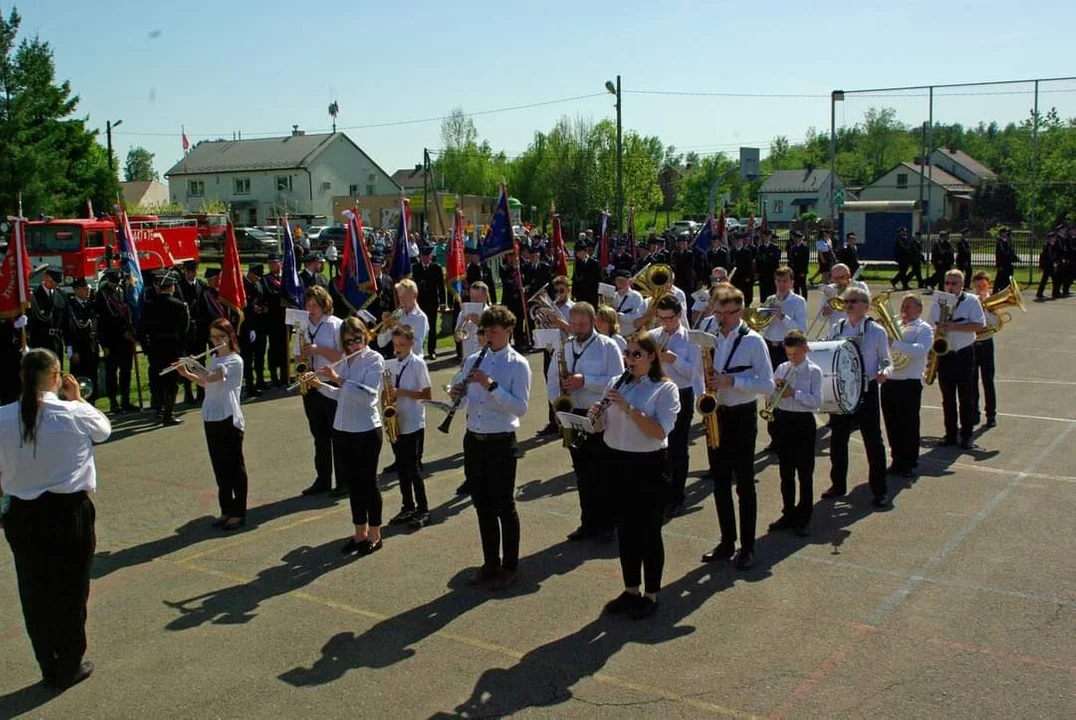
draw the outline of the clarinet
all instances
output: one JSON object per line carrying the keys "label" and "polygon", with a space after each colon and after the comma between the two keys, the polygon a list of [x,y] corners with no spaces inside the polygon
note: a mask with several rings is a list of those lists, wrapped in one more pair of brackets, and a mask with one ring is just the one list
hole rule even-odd
{"label": "clarinet", "polygon": [[[457,396],[448,412],[444,421],[438,426],[438,430],[443,433],[449,433],[454,416],[461,404],[466,394],[466,385],[465,390]],[[488,343],[482,347],[482,348],[474,364],[470,370],[473,371],[479,368],[490,347]]]}
{"label": "clarinet", "polygon": [[[598,407],[590,419],[595,422],[604,417],[605,412],[611,403],[607,393],[599,402]],[[626,369],[623,374],[619,377],[610,390],[610,392],[614,391],[618,391],[631,379],[633,374],[631,369]]]}

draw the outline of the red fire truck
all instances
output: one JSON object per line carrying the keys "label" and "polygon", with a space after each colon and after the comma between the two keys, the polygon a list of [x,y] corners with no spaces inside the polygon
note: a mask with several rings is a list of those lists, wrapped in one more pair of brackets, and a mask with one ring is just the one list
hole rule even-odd
{"label": "red fire truck", "polygon": [[[98,219],[51,219],[28,222],[26,228],[27,252],[34,268],[46,265],[62,267],[65,287],[76,279],[85,278],[92,288],[96,288],[101,275],[108,267],[119,267],[119,247],[115,220],[109,216]],[[198,220],[194,218],[160,218],[155,215],[129,216],[132,232],[139,256],[140,267],[146,275],[155,270],[174,267],[186,260],[199,258]],[[40,273],[34,273],[34,284],[40,283]]]}

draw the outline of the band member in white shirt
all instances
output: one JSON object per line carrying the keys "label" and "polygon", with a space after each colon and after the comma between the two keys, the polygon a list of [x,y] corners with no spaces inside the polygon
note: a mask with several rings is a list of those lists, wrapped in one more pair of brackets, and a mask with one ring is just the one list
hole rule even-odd
{"label": "band member in white shirt", "polygon": [[240,393],[243,381],[243,361],[239,353],[239,344],[233,327],[227,319],[219,318],[209,326],[210,347],[225,345],[208,364],[207,373],[196,372],[181,364],[176,371],[206,391],[201,411],[209,454],[217,484],[221,515],[212,525],[227,530],[234,530],[244,525],[247,507],[248,479],[243,452],[245,421],[240,405]]}
{"label": "band member in white shirt", "polygon": [[[702,556],[703,563],[732,558],[736,569],[746,570],[753,566],[757,510],[754,458],[757,436],[757,420],[756,395],[768,396],[774,389],[773,374],[765,341],[742,321],[744,298],[742,291],[735,288],[723,288],[718,300],[716,313],[720,326],[713,354],[714,372],[706,378],[706,388],[717,392],[720,445],[716,449],[707,449],[721,534],[720,543],[711,551]],[[739,510],[740,532],[740,550],[736,553],[737,527],[732,495],[732,482],[735,475]]]}
{"label": "band member in white shirt", "polygon": [[869,483],[873,498],[873,507],[882,508],[888,505],[884,445],[882,440],[878,385],[886,380],[883,370],[891,364],[888,337],[884,329],[868,315],[869,297],[866,291],[851,286],[842,295],[847,316],[832,325],[827,339],[834,340],[849,338],[858,344],[863,358],[864,370],[868,383],[858,410],[853,414],[831,414],[830,471],[831,487],[821,495],[826,499],[842,497],[847,493],[848,448],[851,432],[857,423],[864,444],[868,463]]}
{"label": "band member in white shirt", "polygon": [[484,563],[469,583],[474,586],[488,586],[495,590],[507,589],[518,581],[520,522],[513,498],[517,466],[516,435],[522,417],[527,412],[531,382],[531,371],[526,359],[508,344],[517,319],[507,307],[495,305],[484,312],[480,319],[480,328],[484,329],[488,350],[467,358],[461,372],[462,381],[451,389],[452,398],[465,396],[467,407],[467,429],[464,439],[464,464],[482,540]]}
{"label": "band member in white shirt", "polygon": [[[567,334],[571,332],[569,317],[570,311],[574,303],[569,297],[569,288],[568,279],[564,276],[556,276],[552,282],[554,296],[552,301],[555,309],[544,308],[538,311],[545,320],[549,327],[556,327],[563,333]],[[548,417],[548,424],[537,434],[542,435],[556,435],[560,432],[551,403],[547,403]],[[551,349],[546,349],[543,353],[543,376],[547,378],[554,353]]]}
{"label": "band member in white shirt", "polygon": [[[814,415],[822,406],[822,369],[808,358],[809,349],[806,335],[799,329],[789,330],[784,340],[784,351],[788,359],[777,367],[774,374],[775,387],[781,391],[781,398],[774,412],[775,435],[779,465],[782,500],[782,516],[768,527],[770,531],[791,529],[804,538],[807,534],[813,507],[813,475],[815,464],[816,425]],[[799,500],[797,501],[797,475],[799,483]],[[787,282],[792,283],[791,272]]]}
{"label": "band member in white shirt", "polygon": [[886,472],[909,478],[914,477],[919,458],[923,377],[927,358],[933,342],[933,329],[921,319],[922,301],[918,295],[908,293],[901,300],[899,329],[902,339],[892,341],[890,348],[893,355],[901,355],[908,358],[907,365],[899,370],[892,365],[884,369],[887,380],[881,387],[881,405],[892,462]]}
{"label": "band member in white shirt", "polygon": [[[594,308],[587,302],[576,302],[570,310],[571,335],[564,346],[567,377],[559,377],[561,348],[556,348],[546,376],[547,396],[551,404],[561,395],[569,395],[573,406],[572,413],[581,416],[598,400],[610,382],[624,372],[624,366],[621,353],[615,342],[597,332],[594,326]],[[613,518],[605,472],[602,467],[602,445],[600,435],[578,436],[569,448],[576,479],[581,511],[581,525],[567,536],[574,541],[595,538],[602,542],[612,541]]]}
{"label": "band member in white shirt", "polygon": [[418,530],[429,524],[429,507],[424,482],[418,468],[418,452],[420,439],[425,431],[425,408],[419,401],[432,399],[430,375],[425,361],[414,353],[415,340],[413,330],[405,325],[393,329],[392,340],[396,357],[385,364],[387,379],[392,382],[396,395],[398,438],[393,445],[402,499],[402,510],[389,521],[390,525],[408,524],[411,529]]}
{"label": "band member in white shirt", "polygon": [[[793,330],[805,332],[807,328],[807,313],[806,300],[792,292],[793,280],[793,273],[790,267],[781,266],[774,273],[776,293],[764,300],[764,305],[776,305],[772,310],[772,318],[762,334],[766,341],[772,365],[774,369],[787,360],[784,341],[788,333]],[[771,442],[767,449],[775,450],[775,429],[772,423],[768,423],[767,427]]]}
{"label": "band member in white shirt", "polygon": [[81,398],[75,377],[62,375],[58,357],[47,349],[31,349],[22,357],[22,391],[19,401],[0,407],[0,485],[5,496],[10,496],[10,508],[4,519],[4,531],[12,551],[25,624],[45,685],[62,690],[87,678],[93,672],[93,664],[82,660],[87,646],[85,629],[91,565],[95,548],[95,510],[88,494],[97,489],[93,445],[108,440],[112,428],[106,416]]}
{"label": "band member in white shirt", "polygon": [[679,395],[675,384],[664,375],[658,349],[652,337],[646,334],[637,334],[630,338],[625,356],[628,370],[623,377],[613,379],[605,393],[605,401],[596,402],[590,409],[599,429],[604,430],[605,460],[611,481],[610,489],[615,507],[620,562],[625,590],[620,596],[605,605],[605,613],[626,614],[635,619],[643,619],[654,613],[657,607],[664,563],[664,552],[661,531],[663,517],[665,452],[679,409]]}
{"label": "band member in white shirt", "polygon": [[[413,351],[418,357],[424,357],[423,352],[428,332],[436,332],[436,329],[431,329],[426,315],[418,305],[418,288],[415,282],[408,277],[396,283],[395,289],[402,315],[397,319],[396,325],[406,325],[411,327],[415,337],[415,345]],[[392,327],[386,329],[378,335],[377,342],[380,347],[386,347],[391,343]]]}
{"label": "band member in white shirt", "polygon": [[318,393],[338,401],[333,426],[333,445],[335,465],[339,480],[349,491],[353,529],[353,535],[340,551],[346,555],[368,555],[382,549],[381,531],[383,502],[377,483],[377,464],[383,440],[379,403],[384,371],[384,358],[367,345],[367,327],[356,317],[350,317],[341,324],[340,343],[347,355],[356,354],[335,367],[330,365],[320,369],[312,384]]}
{"label": "band member in white shirt", "polygon": [[619,323],[625,327],[633,328],[635,319],[639,317],[645,310],[646,302],[640,293],[631,286],[631,273],[624,268],[614,273],[616,289],[616,295],[613,306],[619,318]]}
{"label": "band member in white shirt", "polygon": [[[981,379],[985,408],[986,428],[996,427],[997,403],[995,384],[995,361],[994,340],[992,335],[975,342],[975,425],[980,422],[980,400],[979,383]],[[972,288],[982,304],[991,294],[991,282],[986,271],[977,271],[972,278]],[[999,323],[999,317],[984,308],[984,320],[987,328],[996,328]]]}
{"label": "band member in white shirt", "polygon": [[[323,286],[316,285],[306,289],[303,294],[304,307],[309,314],[309,326],[299,331],[305,334],[302,356],[308,360],[310,370],[316,372],[343,357],[339,343],[342,320],[333,315],[333,300]],[[332,431],[337,408],[335,400],[319,392],[307,392],[303,397],[303,405],[309,428],[314,440],[314,459],[316,478],[312,485],[302,491],[302,495],[313,495],[329,491],[332,487],[333,477],[333,458]],[[336,497],[347,493],[346,485],[337,477]]]}
{"label": "band member in white shirt", "polygon": [[[975,418],[975,350],[974,345],[977,332],[985,327],[985,315],[978,297],[963,290],[964,278],[962,271],[953,269],[947,272],[944,281],[945,291],[956,298],[952,308],[950,318],[944,325],[949,344],[949,352],[938,358],[938,381],[941,388],[945,435],[939,446],[951,446],[957,444],[959,418],[959,444],[962,449],[971,449]],[[934,328],[935,336],[939,334],[940,300],[940,295],[930,307],[928,321]]]}
{"label": "band member in white shirt", "polygon": [[869,290],[867,285],[860,281],[852,281],[849,267],[842,263],[836,263],[830,272],[830,277],[832,281],[828,295],[823,297],[821,312],[825,316],[827,325],[831,326],[846,317],[846,313],[829,307],[826,301],[829,297],[843,297],[846,290],[851,287],[859,289],[866,292],[869,301]]}
{"label": "band member in white shirt", "polygon": [[719,330],[720,324],[717,314],[717,299],[723,287],[730,287],[724,280],[723,282],[712,285],[709,291],[709,297],[706,307],[701,311],[697,324],[696,329],[716,335]]}
{"label": "band member in white shirt", "polygon": [[[462,351],[462,357],[465,359],[479,350],[480,344],[478,334],[478,321],[481,313],[458,313],[454,331],[456,339],[461,343]],[[483,281],[477,281],[470,286],[469,292],[470,302],[482,304],[482,312],[488,307],[489,288]]]}
{"label": "band member in white shirt", "polygon": [[659,299],[657,306],[657,316],[659,327],[649,333],[658,348],[662,366],[669,379],[677,385],[680,408],[675,425],[668,437],[666,474],[669,480],[667,488],[668,495],[665,501],[665,516],[670,517],[680,514],[683,510],[685,486],[689,463],[689,434],[693,417],[696,396],[705,392],[700,348],[689,340],[688,331],[681,323],[681,306],[679,301],[670,294]]}
{"label": "band member in white shirt", "polygon": [[613,340],[622,354],[626,348],[626,340],[620,333],[619,316],[615,308],[606,305],[597,308],[595,318],[595,327],[601,334],[606,336]]}

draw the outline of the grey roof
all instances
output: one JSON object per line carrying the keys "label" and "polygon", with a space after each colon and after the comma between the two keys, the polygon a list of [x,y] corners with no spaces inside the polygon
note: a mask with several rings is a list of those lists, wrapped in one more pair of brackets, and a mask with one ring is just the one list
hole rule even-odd
{"label": "grey roof", "polygon": [[764,182],[759,192],[795,192],[814,193],[820,190],[830,175],[830,169],[799,169],[797,170],[782,170],[773,172]]}
{"label": "grey roof", "polygon": [[957,164],[963,167],[973,174],[982,179],[992,179],[996,177],[996,173],[966,153],[960,150],[951,150],[947,148],[936,148],[934,152],[938,152],[950,158]]}
{"label": "grey roof", "polygon": [[410,189],[424,187],[424,180],[422,166],[398,170],[390,176],[401,188]]}
{"label": "grey roof", "polygon": [[326,133],[322,134],[303,134],[281,137],[230,141],[226,140],[201,142],[197,145],[182,159],[166,172],[165,176],[222,172],[306,168],[315,157],[343,133]]}
{"label": "grey roof", "polygon": [[907,169],[916,174],[922,174],[931,182],[942,187],[951,192],[966,191],[974,191],[974,187],[970,186],[964,181],[952,175],[936,166],[932,167],[913,164],[905,162],[897,166]]}

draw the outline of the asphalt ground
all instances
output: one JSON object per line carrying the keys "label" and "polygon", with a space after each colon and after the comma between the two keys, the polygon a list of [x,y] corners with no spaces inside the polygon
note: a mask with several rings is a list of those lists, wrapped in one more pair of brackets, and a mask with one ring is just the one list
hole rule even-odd
{"label": "asphalt ground", "polygon": [[[1073,373],[1076,356],[1076,300],[1033,304],[997,337],[999,425],[976,435],[977,450],[934,448],[942,430],[939,390],[924,390],[922,472],[914,482],[890,478],[894,506],[885,512],[871,509],[862,446],[853,438],[848,498],[817,503],[809,538],[764,532],[780,511],[777,467],[764,453],[757,456],[760,531],[755,568],[746,573],[698,560],[716,543],[717,523],[697,420],[693,441],[688,513],[665,525],[666,564],[660,611],[644,623],[605,617],[600,608],[622,590],[615,546],[565,541],[578,522],[578,502],[566,452],[558,442],[534,438],[546,419],[543,382],[537,380],[519,438],[526,453],[518,468],[517,495],[522,524],[522,583],[503,595],[470,588],[464,582],[481,559],[476,520],[468,500],[453,495],[461,475],[461,417],[449,435],[427,431],[426,466],[434,524],[418,532],[386,528],[384,550],[366,558],[344,561],[338,550],[351,531],[347,501],[297,496],[312,479],[312,448],[299,398],[279,395],[247,404],[246,458],[251,480],[249,527],[227,536],[209,527],[218,505],[197,411],[187,411],[184,426],[164,429],[136,417],[116,422],[113,439],[98,448],[97,540],[88,628],[93,677],[58,697],[44,691],[23,625],[10,552],[0,551],[0,716],[103,718],[164,717],[396,717],[537,715],[563,717],[1071,717],[1076,687],[1076,577]],[[820,431],[815,493],[828,487],[827,435]],[[395,476],[382,478],[386,520],[400,508]],[[456,370],[440,360],[432,377],[438,391]],[[530,364],[540,374],[540,354]]]}

